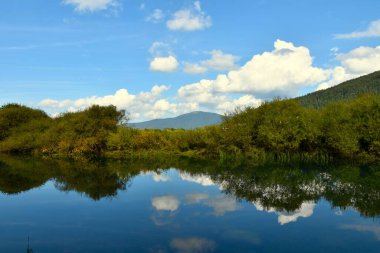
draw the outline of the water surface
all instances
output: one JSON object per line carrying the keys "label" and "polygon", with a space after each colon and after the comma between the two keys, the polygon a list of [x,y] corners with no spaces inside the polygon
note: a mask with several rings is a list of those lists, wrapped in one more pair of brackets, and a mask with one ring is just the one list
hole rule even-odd
{"label": "water surface", "polygon": [[203,162],[191,160],[116,162],[95,163],[43,160],[15,157],[0,157],[0,252],[26,252],[28,235],[34,253],[55,252],[211,252],[380,252],[380,169],[376,166],[365,166],[341,165],[335,166],[260,164],[237,163],[239,164]]}

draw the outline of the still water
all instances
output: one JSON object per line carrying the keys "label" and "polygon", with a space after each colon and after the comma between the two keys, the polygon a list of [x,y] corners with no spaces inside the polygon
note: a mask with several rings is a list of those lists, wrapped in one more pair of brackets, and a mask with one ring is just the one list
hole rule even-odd
{"label": "still water", "polygon": [[380,253],[380,166],[357,166],[351,165],[321,166],[300,164],[294,165],[236,163],[232,164],[178,159],[160,161],[108,162],[94,163],[44,160],[14,157],[0,157],[0,252],[26,252],[28,236],[34,253],[71,252],[177,252],[182,253],[215,252],[360,252]]}

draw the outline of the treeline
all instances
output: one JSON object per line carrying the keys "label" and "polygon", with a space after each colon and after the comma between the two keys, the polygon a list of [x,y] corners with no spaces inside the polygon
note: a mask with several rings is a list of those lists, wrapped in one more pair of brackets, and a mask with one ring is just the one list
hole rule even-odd
{"label": "treeline", "polygon": [[172,129],[158,130],[140,130],[127,127],[125,111],[119,111],[113,106],[93,106],[81,112],[63,114],[55,118],[51,118],[41,111],[13,104],[6,105],[0,108],[0,152],[71,156],[75,157],[104,155],[118,158],[138,156],[151,156],[155,154],[177,154],[189,156],[223,158],[240,156],[245,157],[264,158],[269,156],[282,159],[295,156],[306,159],[335,157],[340,158],[371,160],[380,158],[380,95],[366,95],[352,100],[333,103],[320,109],[304,108],[296,100],[276,100],[264,103],[259,108],[248,108],[226,115],[220,125],[191,130]]}

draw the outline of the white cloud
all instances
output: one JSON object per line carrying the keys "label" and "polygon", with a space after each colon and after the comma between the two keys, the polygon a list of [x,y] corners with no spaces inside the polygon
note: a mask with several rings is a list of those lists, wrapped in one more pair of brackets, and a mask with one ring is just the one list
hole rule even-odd
{"label": "white cloud", "polygon": [[250,95],[245,95],[235,99],[231,100],[227,100],[218,104],[218,105],[215,107],[221,111],[225,112],[234,110],[236,108],[244,108],[249,106],[252,107],[257,107],[264,101],[260,99],[258,99]]}
{"label": "white cloud", "polygon": [[216,70],[220,71],[231,70],[238,68],[237,64],[236,66],[236,61],[240,58],[231,54],[226,54],[224,53],[220,50],[214,50],[210,52],[211,58],[211,59],[203,61],[201,65],[208,67],[209,69]]}
{"label": "white cloud", "polygon": [[346,69],[347,72],[357,74],[365,74],[376,71],[376,70],[380,70],[380,45],[374,48],[370,47],[360,47],[353,50],[347,53],[337,55],[337,59],[341,61],[342,66]]}
{"label": "white cloud", "polygon": [[150,63],[150,69],[151,71],[164,72],[171,72],[175,71],[178,67],[179,64],[177,60],[174,56],[170,56],[166,57],[155,57]]}
{"label": "white cloud", "polygon": [[236,70],[231,71],[224,75],[218,75],[216,79],[212,80],[202,80],[199,82],[183,86],[178,91],[179,97],[193,101],[198,101],[201,94],[210,96],[214,96],[218,94],[239,93],[264,95],[280,95],[293,96],[298,94],[299,90],[305,87],[317,84],[328,79],[329,75],[328,71],[313,66],[313,60],[307,47],[297,47],[288,42],[277,40],[274,44],[274,50],[270,52],[265,52],[262,54],[254,55],[252,59],[243,66]]}
{"label": "white cloud", "polygon": [[166,196],[162,196],[153,198],[151,202],[152,206],[157,210],[160,211],[173,211],[177,210],[180,204],[180,202],[175,196],[167,195]]}
{"label": "white cloud", "polygon": [[220,50],[212,50],[212,51],[208,53],[211,55],[211,58],[200,62],[201,63],[185,63],[185,65],[184,72],[188,74],[200,74],[205,73],[210,70],[221,71],[226,71],[236,69],[239,67],[236,65],[236,61],[240,58],[231,54],[226,54],[224,53]]}
{"label": "white cloud", "polygon": [[156,42],[153,42],[149,49],[149,52],[152,56],[157,57],[171,55],[173,55],[173,53],[169,44],[164,42],[158,41],[154,41]]}
{"label": "white cloud", "polygon": [[98,11],[105,10],[109,8],[116,8],[120,6],[118,2],[119,1],[113,0],[63,0],[63,4],[70,5],[74,6],[76,11],[81,12],[88,12],[86,11],[93,12]]}
{"label": "white cloud", "polygon": [[380,46],[375,47],[360,47],[352,50],[346,53],[341,53],[336,55],[336,60],[340,61],[340,66],[338,66],[333,69],[329,70],[330,74],[330,79],[322,83],[318,86],[317,90],[325,89],[354,78],[367,74],[380,70]]}
{"label": "white cloud", "polygon": [[340,66],[339,66],[337,67],[336,67],[332,70],[330,70],[330,74],[331,78],[325,82],[319,84],[316,90],[321,90],[329,88],[336,85],[353,78],[357,77],[357,75],[351,74],[346,72],[346,69]]}
{"label": "white cloud", "polygon": [[195,253],[210,252],[214,251],[216,247],[216,243],[213,241],[203,238],[193,237],[189,237],[191,238],[176,238],[172,240],[170,244],[171,248],[180,253]]}
{"label": "white cloud", "polygon": [[165,15],[161,9],[155,9],[147,18],[146,16],[146,21],[154,23],[158,23],[164,19]]}
{"label": "white cloud", "polygon": [[350,33],[344,34],[339,34],[335,35],[335,38],[342,39],[350,39],[368,37],[380,37],[380,20],[376,20],[376,21],[371,22],[369,26],[366,30],[362,31],[358,31]]}
{"label": "white cloud", "polygon": [[185,63],[184,70],[185,73],[190,74],[202,74],[207,72],[208,71],[207,67],[203,66],[199,64]]}
{"label": "white cloud", "polygon": [[121,89],[115,92],[115,94],[100,97],[95,96],[73,100],[68,99],[64,100],[45,99],[39,102],[39,106],[53,110],[53,113],[65,111],[76,111],[84,109],[92,105],[100,105],[105,106],[110,105],[114,105],[119,109],[124,109],[131,113],[132,120],[141,119],[149,119],[163,116],[171,113],[174,114],[178,114],[188,112],[197,109],[197,104],[191,103],[178,103],[174,104],[162,99],[162,93],[170,88],[164,85],[159,86],[155,84],[150,91],[137,94],[130,94],[127,89]]}
{"label": "white cloud", "polygon": [[167,21],[167,27],[171,30],[185,31],[189,31],[202,30],[211,26],[212,24],[211,17],[207,15],[202,11],[200,2],[196,0],[192,8],[182,9],[174,13],[172,19]]}

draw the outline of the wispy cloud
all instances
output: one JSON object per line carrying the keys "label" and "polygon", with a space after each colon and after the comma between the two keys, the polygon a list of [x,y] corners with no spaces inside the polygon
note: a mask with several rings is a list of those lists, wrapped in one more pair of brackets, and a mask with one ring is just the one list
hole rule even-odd
{"label": "wispy cloud", "polygon": [[202,30],[211,26],[212,22],[211,17],[202,11],[200,2],[196,0],[192,8],[182,9],[174,13],[172,19],[167,21],[167,26],[169,30],[185,31],[189,31]]}
{"label": "wispy cloud", "polygon": [[109,37],[97,38],[93,39],[74,41],[62,42],[58,42],[39,44],[19,45],[4,46],[0,46],[0,51],[25,50],[31,50],[41,48],[46,48],[53,47],[51,48],[59,47],[63,47],[82,46],[109,41],[117,40],[118,39],[124,38],[127,36],[111,36]]}
{"label": "wispy cloud", "polygon": [[161,22],[164,18],[165,16],[164,12],[160,9],[155,9],[150,15],[146,17],[146,21],[148,22],[157,23]]}
{"label": "wispy cloud", "polygon": [[63,0],[62,4],[74,6],[76,12],[93,12],[105,10],[110,9],[117,9],[121,7],[120,3],[116,0]]}
{"label": "wispy cloud", "polygon": [[349,33],[341,34],[337,34],[336,33],[335,38],[340,39],[351,39],[369,37],[380,37],[380,19],[370,23],[369,27],[366,30],[362,31],[357,31]]}

